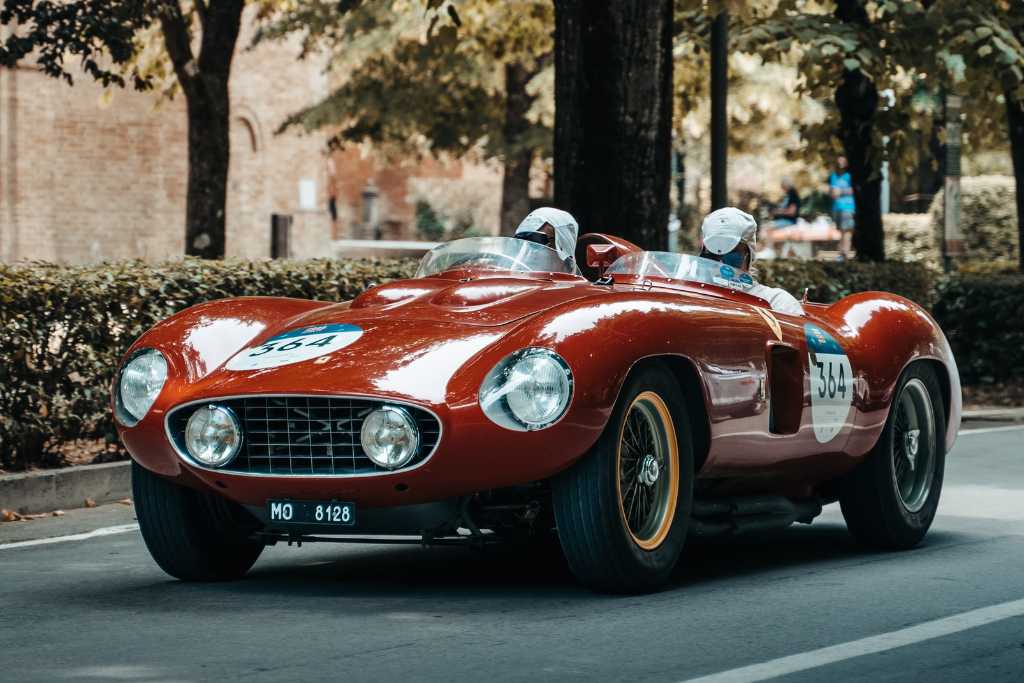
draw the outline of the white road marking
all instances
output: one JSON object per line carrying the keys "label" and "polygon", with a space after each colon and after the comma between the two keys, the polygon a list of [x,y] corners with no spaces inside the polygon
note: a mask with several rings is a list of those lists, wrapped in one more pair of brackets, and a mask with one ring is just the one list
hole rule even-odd
{"label": "white road marking", "polygon": [[5,544],[0,544],[0,550],[51,544],[83,540],[133,531],[138,529],[138,525],[134,523],[105,527],[82,533],[62,536],[14,542]]}
{"label": "white road marking", "polygon": [[874,654],[957,633],[1007,619],[1024,616],[1024,598],[946,617],[899,630],[776,659],[761,663],[687,680],[685,683],[752,683],[803,671],[866,655]]}
{"label": "white road marking", "polygon": [[1024,429],[1024,425],[1013,425],[1011,426],[1004,426],[996,427],[965,430],[958,431],[960,436],[975,434],[996,432],[1018,430]]}
{"label": "white road marking", "polygon": [[[1024,521],[1024,492],[1020,489],[1007,489],[990,486],[972,485],[943,486],[938,510],[941,517],[949,516]],[[1024,526],[1016,525],[1013,529],[1020,534],[1024,534]],[[1007,528],[1006,533],[1013,533],[1012,528]]]}

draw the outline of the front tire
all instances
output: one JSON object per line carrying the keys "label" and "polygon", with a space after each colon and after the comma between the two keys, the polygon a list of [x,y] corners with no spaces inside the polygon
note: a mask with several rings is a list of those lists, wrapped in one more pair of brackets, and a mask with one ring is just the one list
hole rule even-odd
{"label": "front tire", "polygon": [[658,589],[668,580],[683,548],[692,507],[694,459],[690,426],[682,392],[668,367],[652,363],[630,374],[604,431],[588,456],[553,481],[553,499],[558,535],[570,569],[581,582],[596,590],[612,592],[640,592]]}
{"label": "front tire", "polygon": [[840,503],[849,531],[861,543],[888,549],[906,549],[916,546],[925,536],[933,521],[937,509],[944,476],[946,418],[940,383],[933,368],[923,363],[916,363],[905,370],[898,383],[887,420],[878,442],[865,460],[840,484]]}
{"label": "front tire", "polygon": [[137,518],[146,545],[152,557],[167,574],[185,581],[220,581],[240,578],[248,571],[262,552],[264,543],[248,539],[256,524],[240,506],[221,497],[181,486],[155,474],[132,462],[132,485]]}

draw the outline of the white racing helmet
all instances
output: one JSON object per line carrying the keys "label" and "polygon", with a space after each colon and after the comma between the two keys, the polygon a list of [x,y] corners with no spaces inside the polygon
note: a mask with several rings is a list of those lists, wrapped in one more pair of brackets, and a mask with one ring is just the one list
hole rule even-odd
{"label": "white racing helmet", "polygon": [[752,261],[756,252],[756,244],[757,224],[752,215],[734,207],[725,207],[712,212],[705,217],[701,226],[701,233],[703,246],[707,251],[720,256],[733,251],[740,242],[746,243],[750,250]]}
{"label": "white racing helmet", "polygon": [[579,229],[578,223],[571,214],[565,211],[550,207],[543,207],[530,212],[522,221],[516,230],[515,235],[538,232],[546,224],[553,225],[555,236],[555,243],[553,247],[562,259],[574,259],[575,250]]}

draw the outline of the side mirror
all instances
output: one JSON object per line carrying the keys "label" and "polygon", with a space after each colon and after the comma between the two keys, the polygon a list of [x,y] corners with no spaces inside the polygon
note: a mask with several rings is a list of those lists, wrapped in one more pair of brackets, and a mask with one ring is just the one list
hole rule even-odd
{"label": "side mirror", "polygon": [[618,259],[621,253],[618,247],[612,244],[591,244],[587,246],[586,255],[587,267],[597,269],[599,278],[604,276],[604,272],[614,261]]}

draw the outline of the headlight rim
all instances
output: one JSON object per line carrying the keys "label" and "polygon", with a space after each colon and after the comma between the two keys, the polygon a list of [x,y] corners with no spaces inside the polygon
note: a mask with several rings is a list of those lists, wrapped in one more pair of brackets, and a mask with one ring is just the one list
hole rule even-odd
{"label": "headlight rim", "polygon": [[[485,376],[478,390],[477,398],[482,411],[488,419],[499,426],[512,431],[531,432],[547,429],[559,423],[568,414],[575,396],[575,381],[571,366],[563,357],[551,348],[536,346],[526,346],[506,355],[493,366]],[[555,362],[565,374],[567,392],[563,406],[553,418],[543,423],[532,423],[522,420],[512,409],[504,395],[487,402],[484,395],[486,391],[503,388],[511,370],[524,359],[535,355],[541,355]],[[497,378],[503,379],[499,384],[493,384]]]}
{"label": "headlight rim", "polygon": [[[134,351],[125,359],[117,373],[117,379],[114,389],[114,412],[116,421],[123,426],[130,428],[135,426],[145,418],[150,412],[166,386],[171,367],[166,355],[158,349],[153,347],[142,347]],[[131,364],[140,357],[149,354],[155,354],[163,360],[165,367],[165,372],[163,380],[152,401],[143,415],[137,417],[127,409],[122,398],[122,386],[125,372]]]}
{"label": "headlight rim", "polygon": [[[383,468],[388,473],[400,471],[417,457],[422,441],[418,422],[412,414],[401,405],[385,403],[366,415],[360,428],[360,446],[366,456],[375,466]],[[378,462],[370,453],[366,446],[366,441],[364,435],[369,419],[375,412],[393,412],[399,415],[411,426],[411,430],[414,437],[414,443],[408,455],[399,465],[391,466]]]}
{"label": "headlight rim", "polygon": [[[240,453],[245,442],[245,431],[239,418],[235,411],[229,406],[211,401],[196,407],[189,416],[183,431],[183,438],[184,450],[190,460],[199,466],[211,470],[219,470],[230,464]],[[220,411],[227,414],[238,437],[237,441],[230,455],[217,464],[206,462],[197,456],[189,446],[188,437],[188,425],[195,416],[204,408],[208,410]]]}

